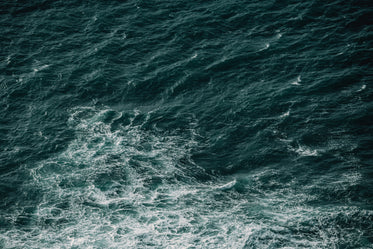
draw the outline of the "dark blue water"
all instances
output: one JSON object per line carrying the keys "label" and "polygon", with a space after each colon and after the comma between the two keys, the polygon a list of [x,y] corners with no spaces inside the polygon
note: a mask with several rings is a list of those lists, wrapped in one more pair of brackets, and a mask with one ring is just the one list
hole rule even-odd
{"label": "dark blue water", "polygon": [[370,1],[179,1],[77,1],[0,1],[0,248],[373,248],[373,92],[372,88],[373,28],[373,6]]}

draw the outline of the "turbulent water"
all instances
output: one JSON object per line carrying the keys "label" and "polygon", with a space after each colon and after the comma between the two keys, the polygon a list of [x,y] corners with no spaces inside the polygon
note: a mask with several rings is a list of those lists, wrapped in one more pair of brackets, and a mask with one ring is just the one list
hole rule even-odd
{"label": "turbulent water", "polygon": [[139,0],[117,1],[0,1],[0,248],[373,248],[373,70],[373,6],[370,1],[277,1],[223,1]]}

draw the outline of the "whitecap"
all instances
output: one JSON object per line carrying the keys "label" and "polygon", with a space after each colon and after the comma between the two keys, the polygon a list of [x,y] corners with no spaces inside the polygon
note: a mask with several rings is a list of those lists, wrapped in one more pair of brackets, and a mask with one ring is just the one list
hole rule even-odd
{"label": "whitecap", "polygon": [[281,115],[280,114],[280,118],[284,118],[289,116],[290,114],[290,110],[288,110],[288,111]]}
{"label": "whitecap", "polygon": [[301,75],[299,75],[295,81],[291,82],[292,85],[300,85],[301,79]]}
{"label": "whitecap", "polygon": [[366,89],[366,85],[365,84],[361,86],[361,88],[356,92],[360,92]]}
{"label": "whitecap", "polygon": [[316,150],[311,149],[304,146],[299,146],[296,150],[295,148],[295,152],[302,156],[318,156],[318,151]]}
{"label": "whitecap", "polygon": [[276,39],[279,39],[283,36],[281,35],[283,34],[279,33],[277,34],[276,35]]}
{"label": "whitecap", "polygon": [[11,55],[7,56],[6,60],[6,64],[10,64],[11,60],[11,56],[9,56]]}
{"label": "whitecap", "polygon": [[258,52],[268,49],[270,46],[269,42],[268,44],[267,42],[264,47],[258,50]]}
{"label": "whitecap", "polygon": [[34,68],[33,71],[36,72],[40,71],[49,67],[49,65],[42,65],[44,66],[40,66],[39,68]]}
{"label": "whitecap", "polygon": [[231,189],[235,186],[237,182],[235,178],[234,180],[227,183],[223,185],[215,187],[216,190],[227,190]]}

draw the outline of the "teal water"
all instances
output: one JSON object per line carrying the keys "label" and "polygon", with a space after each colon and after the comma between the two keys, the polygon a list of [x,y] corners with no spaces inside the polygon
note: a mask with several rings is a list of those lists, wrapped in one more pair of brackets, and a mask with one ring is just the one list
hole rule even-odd
{"label": "teal water", "polygon": [[41,1],[0,1],[0,248],[373,248],[373,114],[372,65],[373,5],[368,1],[188,1],[77,1]]}

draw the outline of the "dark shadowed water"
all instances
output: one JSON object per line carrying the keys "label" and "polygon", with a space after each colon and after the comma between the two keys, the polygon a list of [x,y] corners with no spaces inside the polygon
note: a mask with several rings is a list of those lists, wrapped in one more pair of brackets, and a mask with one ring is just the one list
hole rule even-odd
{"label": "dark shadowed water", "polygon": [[288,0],[248,1],[223,0],[209,1],[170,1],[140,0],[118,1],[0,1],[0,248],[373,248],[373,69],[373,4],[369,1],[292,1]]}

